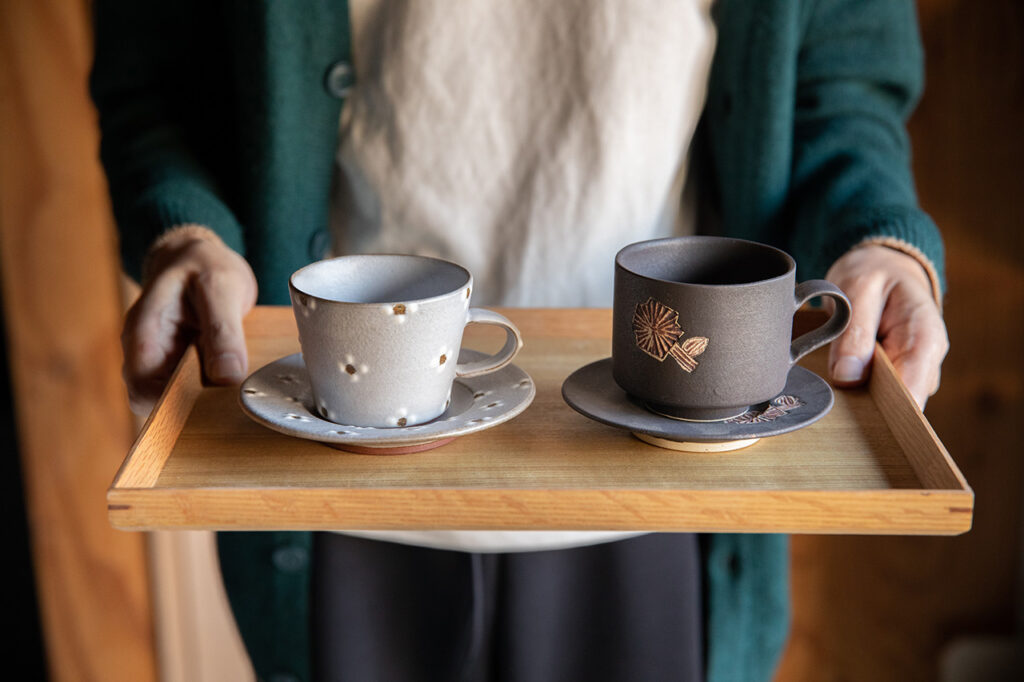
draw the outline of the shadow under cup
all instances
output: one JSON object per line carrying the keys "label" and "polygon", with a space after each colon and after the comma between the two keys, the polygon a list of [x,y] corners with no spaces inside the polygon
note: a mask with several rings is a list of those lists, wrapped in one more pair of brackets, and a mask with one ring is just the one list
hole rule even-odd
{"label": "shadow under cup", "polygon": [[[838,337],[849,322],[849,303],[841,291],[828,281],[813,280],[796,285],[794,259],[779,249],[754,242],[720,237],[694,236],[639,242],[625,247],[616,255],[613,325],[613,377],[621,388],[652,410],[670,417],[696,421],[726,420],[777,396],[784,387],[790,370],[800,357]],[[793,341],[792,318],[801,305],[815,296],[828,296],[836,300],[836,311],[825,324]]]}

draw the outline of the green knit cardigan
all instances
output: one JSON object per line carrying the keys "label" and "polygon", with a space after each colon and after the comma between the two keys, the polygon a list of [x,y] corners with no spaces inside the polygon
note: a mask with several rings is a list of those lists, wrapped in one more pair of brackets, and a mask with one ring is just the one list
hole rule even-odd
{"label": "green knit cardigan", "polygon": [[[102,129],[101,156],[107,171],[126,272],[138,277],[146,249],[162,231],[182,223],[206,224],[249,260],[259,281],[261,303],[286,304],[289,273],[321,255],[327,245],[328,194],[350,50],[348,3],[337,0],[136,3],[130,0],[96,0],[96,56],[91,82]],[[921,251],[943,276],[942,241],[932,221],[917,208],[904,123],[922,88],[922,53],[912,0],[718,0],[713,6],[718,35],[704,115],[695,140],[694,162],[708,211],[700,222],[717,232],[780,245],[796,257],[801,278],[820,277],[838,256],[869,237],[896,238]],[[721,534],[703,536],[707,680],[769,680],[785,642],[789,623],[788,544],[784,535]],[[236,618],[256,670],[263,680],[309,680],[310,676],[310,532],[235,532],[218,534],[222,573]]]}

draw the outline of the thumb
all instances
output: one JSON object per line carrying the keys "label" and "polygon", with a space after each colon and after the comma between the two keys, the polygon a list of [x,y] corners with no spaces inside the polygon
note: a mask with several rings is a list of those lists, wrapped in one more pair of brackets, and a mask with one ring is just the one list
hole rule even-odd
{"label": "thumb", "polygon": [[190,284],[189,295],[199,323],[199,334],[198,345],[203,362],[204,374],[209,381],[219,384],[238,384],[246,377],[248,369],[248,358],[243,325],[243,319],[252,306],[253,297],[246,282],[229,272],[213,270],[197,274]]}
{"label": "thumb", "polygon": [[885,302],[884,292],[880,287],[854,292],[848,291],[851,307],[851,319],[847,330],[832,343],[830,350],[829,371],[833,381],[838,387],[851,387],[863,384],[868,378],[875,347],[878,330]]}

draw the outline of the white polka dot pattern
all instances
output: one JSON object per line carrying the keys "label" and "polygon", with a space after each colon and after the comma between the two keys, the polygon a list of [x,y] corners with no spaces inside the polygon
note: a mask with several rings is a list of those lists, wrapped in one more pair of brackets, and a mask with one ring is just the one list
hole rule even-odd
{"label": "white polka dot pattern", "polygon": [[[415,419],[401,406],[395,406],[392,428],[355,426],[331,421],[334,415],[326,414],[323,406],[314,406],[312,393],[300,353],[279,359],[254,372],[241,386],[239,396],[243,411],[256,422],[276,431],[301,438],[341,445],[357,445],[367,447],[388,447],[419,444],[464,435],[492,427],[510,420],[527,408],[535,396],[535,387],[531,378],[520,368],[511,364],[493,373],[470,378],[456,378],[446,408],[440,416],[428,423],[405,427],[401,422]],[[459,353],[458,362],[470,362],[487,357],[485,353],[464,349]],[[346,363],[356,370],[354,375],[342,368],[342,375],[353,377],[370,369],[347,359]]]}

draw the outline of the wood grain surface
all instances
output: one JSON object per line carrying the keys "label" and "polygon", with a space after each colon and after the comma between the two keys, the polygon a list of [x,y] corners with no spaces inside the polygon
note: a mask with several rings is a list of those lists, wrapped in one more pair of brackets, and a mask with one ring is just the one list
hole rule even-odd
{"label": "wood grain surface", "polygon": [[40,0],[0,3],[0,260],[22,465],[50,679],[56,682],[143,682],[157,678],[144,536],[117,532],[107,522],[103,501],[111,470],[121,461],[118,452],[130,444],[135,430],[120,381],[119,327],[121,311],[115,241],[102,172],[98,164],[96,119],[86,91],[86,76],[92,59],[88,2]]}
{"label": "wood grain surface", "polygon": [[[126,462],[108,494],[111,522],[120,527],[237,529],[396,528],[601,529],[851,533],[959,533],[969,529],[972,501],[970,490],[887,364],[879,364],[871,390],[842,391],[830,415],[806,428],[729,453],[680,453],[643,444],[626,431],[594,422],[572,411],[561,398],[561,383],[573,370],[610,354],[610,310],[501,310],[521,328],[527,344],[515,362],[533,377],[538,391],[534,403],[515,420],[422,454],[386,457],[343,453],[320,443],[281,435],[250,420],[239,408],[236,388],[206,387],[196,394],[183,384],[198,381],[193,368],[182,372]],[[253,368],[298,351],[294,320],[288,307],[257,307],[247,319],[247,335]],[[465,345],[484,349],[495,344],[495,330],[470,326]],[[185,423],[173,445],[160,424]],[[808,368],[823,373],[824,352],[807,358]],[[194,405],[172,397],[195,395]],[[876,400],[886,399],[884,418]]]}

